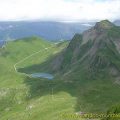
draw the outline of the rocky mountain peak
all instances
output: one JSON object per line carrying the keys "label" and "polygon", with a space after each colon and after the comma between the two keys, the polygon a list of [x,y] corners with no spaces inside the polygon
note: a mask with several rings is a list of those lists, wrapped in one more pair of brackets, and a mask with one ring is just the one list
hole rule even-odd
{"label": "rocky mountain peak", "polygon": [[[116,74],[118,74],[117,72],[119,71],[117,67],[114,67],[118,65],[117,63],[120,59],[120,46],[119,48],[120,42],[120,38],[119,34],[120,32],[120,28],[115,26],[114,24],[107,20],[102,20],[104,21],[97,22],[95,26],[88,30],[84,32],[80,35],[81,34],[76,34],[71,41],[68,46],[54,61],[52,65],[54,66],[58,66],[52,71],[60,71],[64,73],[70,69],[73,70],[73,68],[76,69],[88,69],[94,73],[95,73],[98,71],[107,70],[107,73],[109,73],[111,69],[115,69],[117,71]],[[55,61],[62,59],[61,60],[59,63]],[[57,64],[55,64],[56,62]]]}
{"label": "rocky mountain peak", "polygon": [[108,29],[109,29],[115,26],[115,25],[108,20],[102,20],[102,21],[95,23],[97,24],[93,27],[98,30],[99,29],[105,29],[103,30]]}

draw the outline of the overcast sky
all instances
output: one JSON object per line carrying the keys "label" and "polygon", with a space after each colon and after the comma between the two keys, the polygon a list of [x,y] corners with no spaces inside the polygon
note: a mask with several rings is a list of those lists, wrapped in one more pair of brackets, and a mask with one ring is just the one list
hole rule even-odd
{"label": "overcast sky", "polygon": [[120,0],[0,0],[0,21],[9,20],[45,20],[64,21],[85,21],[98,20],[107,19],[111,20],[120,19]]}

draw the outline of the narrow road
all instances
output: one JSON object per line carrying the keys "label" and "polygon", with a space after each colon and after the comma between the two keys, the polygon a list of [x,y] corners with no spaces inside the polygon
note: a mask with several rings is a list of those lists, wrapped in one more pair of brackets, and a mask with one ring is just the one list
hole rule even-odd
{"label": "narrow road", "polygon": [[[16,73],[18,73],[17,69],[17,65],[23,62],[31,57],[32,57],[37,54],[49,49],[55,46],[60,43],[62,42],[58,42],[56,43],[55,43],[50,47],[45,48],[34,53],[28,56],[14,64],[14,66],[13,66]],[[28,74],[25,74],[24,72],[24,74],[28,76]]]}

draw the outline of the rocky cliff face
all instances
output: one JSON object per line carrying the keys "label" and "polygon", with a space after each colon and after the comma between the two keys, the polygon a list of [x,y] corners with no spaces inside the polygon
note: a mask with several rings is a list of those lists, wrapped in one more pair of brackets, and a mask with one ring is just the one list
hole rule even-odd
{"label": "rocky cliff face", "polygon": [[96,23],[96,25],[90,29],[84,32],[80,35],[81,34],[76,34],[71,41],[67,48],[55,58],[51,65],[55,67],[52,67],[54,72],[59,72],[63,74],[69,73],[68,72],[69,71],[71,72],[76,70],[79,71],[79,69],[85,69],[93,72],[94,73],[102,71],[108,71],[106,72],[114,75],[112,76],[118,76],[120,69],[120,28],[116,26],[107,20],[103,20],[103,21]]}

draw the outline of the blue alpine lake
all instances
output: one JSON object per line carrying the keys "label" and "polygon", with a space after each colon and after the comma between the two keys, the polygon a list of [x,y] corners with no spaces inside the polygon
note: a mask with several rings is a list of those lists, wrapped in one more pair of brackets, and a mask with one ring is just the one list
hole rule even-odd
{"label": "blue alpine lake", "polygon": [[51,80],[55,77],[51,74],[47,73],[34,73],[30,75],[32,78],[45,78],[49,80]]}

